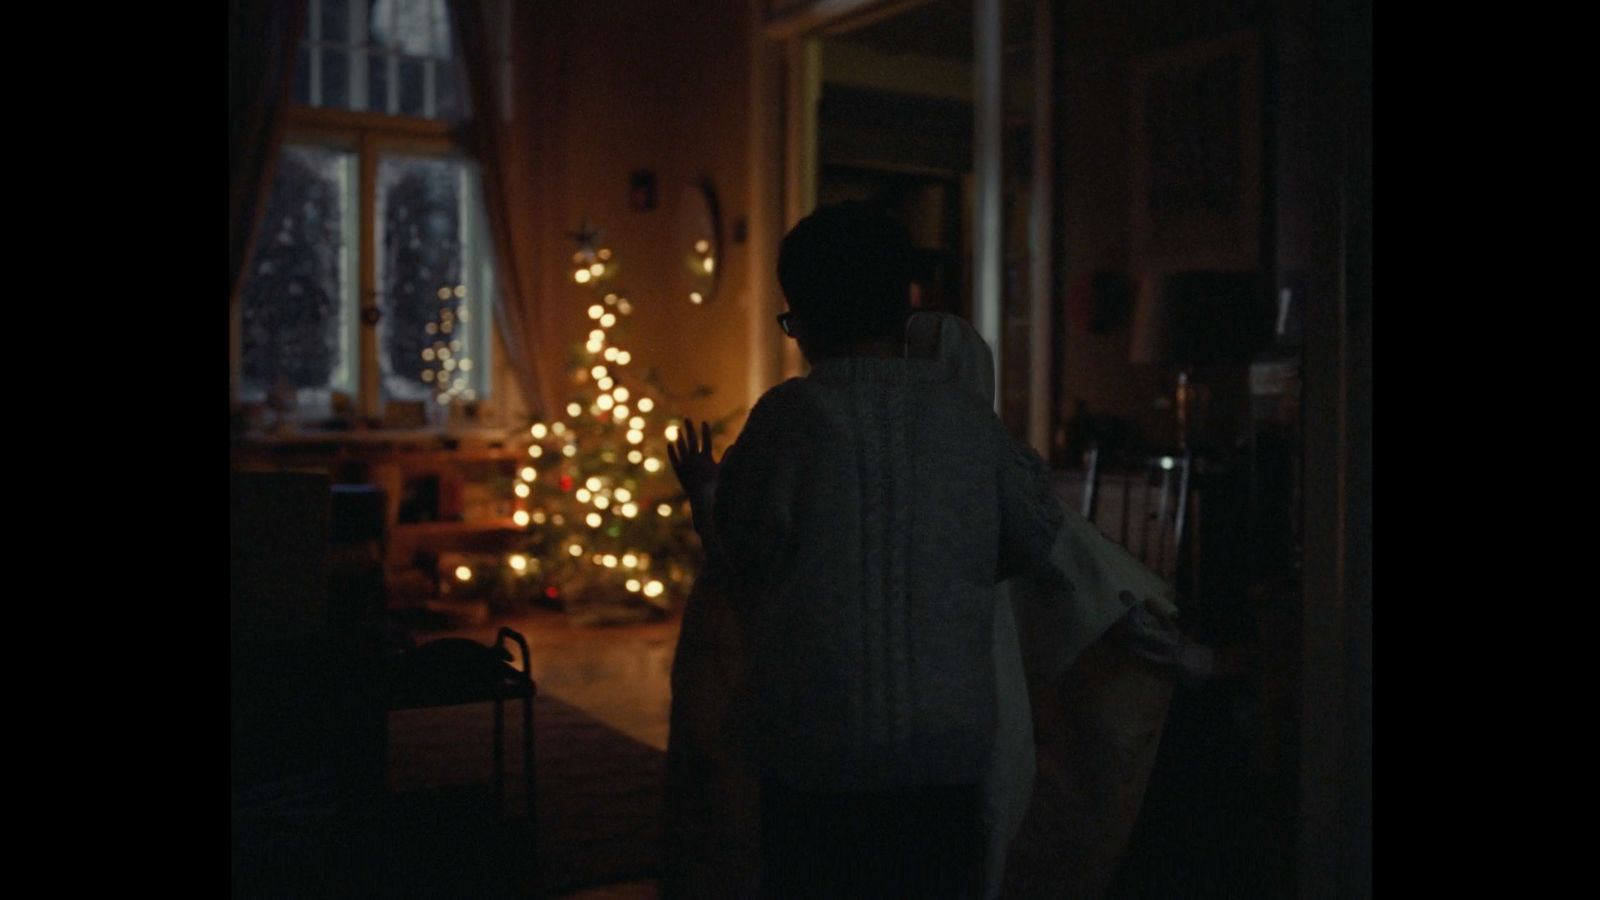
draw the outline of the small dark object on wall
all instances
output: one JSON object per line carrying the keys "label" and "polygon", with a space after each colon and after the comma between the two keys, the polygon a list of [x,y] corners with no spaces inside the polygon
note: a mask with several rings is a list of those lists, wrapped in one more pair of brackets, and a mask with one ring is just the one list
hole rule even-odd
{"label": "small dark object on wall", "polygon": [[630,204],[633,210],[643,212],[655,210],[657,203],[656,175],[648,170],[636,170],[630,177]]}
{"label": "small dark object on wall", "polygon": [[369,306],[363,308],[361,312],[361,320],[362,324],[370,327],[377,325],[382,315],[380,309],[375,306]]}
{"label": "small dark object on wall", "polygon": [[736,244],[742,244],[746,241],[748,234],[748,223],[746,217],[741,216],[734,221],[731,234],[732,242]]}

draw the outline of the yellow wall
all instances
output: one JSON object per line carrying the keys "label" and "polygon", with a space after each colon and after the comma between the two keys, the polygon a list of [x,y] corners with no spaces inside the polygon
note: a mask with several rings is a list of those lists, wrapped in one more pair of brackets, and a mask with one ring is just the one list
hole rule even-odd
{"label": "yellow wall", "polygon": [[[747,244],[732,243],[733,223],[749,213],[750,9],[745,0],[684,4],[635,0],[537,5],[542,53],[537,90],[553,92],[542,98],[551,139],[540,178],[547,207],[541,214],[541,281],[546,345],[552,352],[545,369],[566,394],[565,362],[572,347],[581,344],[591,325],[585,314],[594,294],[571,280],[570,258],[577,245],[565,235],[586,220],[601,228],[620,268],[615,282],[635,303],[624,344],[633,353],[632,374],[656,367],[666,392],[687,397],[699,384],[717,389],[711,397],[664,403],[662,411],[699,417],[718,417],[748,405],[748,349],[751,323]],[[716,296],[699,308],[688,301],[677,210],[683,191],[708,175],[716,189],[723,220],[722,278]],[[640,168],[656,173],[657,209],[642,213],[630,207],[629,176]]]}

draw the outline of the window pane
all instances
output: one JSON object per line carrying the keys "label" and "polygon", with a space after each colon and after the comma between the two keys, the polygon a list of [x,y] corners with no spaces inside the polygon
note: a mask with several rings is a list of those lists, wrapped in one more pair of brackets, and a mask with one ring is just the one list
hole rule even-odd
{"label": "window pane", "polygon": [[368,102],[367,107],[370,111],[386,113],[390,111],[388,98],[389,68],[389,59],[386,54],[369,54],[367,65],[368,71]]}
{"label": "window pane", "polygon": [[349,21],[349,0],[320,0],[321,41],[331,43],[350,43]]}
{"label": "window pane", "polygon": [[354,330],[349,311],[355,304],[351,253],[355,238],[353,153],[327,148],[286,146],[281,155],[242,296],[243,400],[265,402],[274,391],[287,400],[290,393],[302,407],[325,407],[332,390],[351,391]]}
{"label": "window pane", "polygon": [[373,45],[380,48],[387,46],[389,36],[393,29],[393,22],[394,4],[388,0],[367,0],[368,41]]}
{"label": "window pane", "polygon": [[346,108],[350,107],[349,74],[349,58],[347,52],[340,50],[323,50],[322,54],[321,83],[322,93],[319,105],[334,108]]}
{"label": "window pane", "polygon": [[456,121],[466,118],[466,112],[461,101],[463,92],[458,86],[456,65],[448,63],[440,63],[435,66],[436,105],[435,118]]}
{"label": "window pane", "polygon": [[297,105],[338,108],[457,121],[466,117],[469,106],[462,81],[463,75],[453,61],[449,15],[445,0],[313,0],[307,7],[307,30],[295,62],[294,99]]}
{"label": "window pane", "polygon": [[481,394],[487,370],[484,339],[479,336],[486,317],[479,314],[486,291],[468,275],[479,268],[474,223],[477,198],[468,166],[457,160],[396,156],[385,156],[378,165],[378,274],[382,312],[379,333],[383,395],[386,400],[472,399]]}
{"label": "window pane", "polygon": [[373,43],[411,55],[447,58],[451,55],[447,12],[443,0],[374,0],[370,8],[370,34]]}
{"label": "window pane", "polygon": [[424,66],[420,60],[412,58],[401,58],[399,65],[400,85],[400,102],[399,111],[401,115],[420,116],[425,114],[424,99],[425,95]]}

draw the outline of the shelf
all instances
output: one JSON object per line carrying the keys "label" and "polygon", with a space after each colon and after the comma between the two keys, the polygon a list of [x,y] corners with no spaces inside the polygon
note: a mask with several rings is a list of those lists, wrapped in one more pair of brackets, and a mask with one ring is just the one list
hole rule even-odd
{"label": "shelf", "polygon": [[394,532],[420,536],[433,535],[443,535],[500,531],[518,531],[522,530],[511,518],[465,521],[436,521],[430,522],[396,523],[393,527]]}
{"label": "shelf", "polygon": [[523,441],[520,429],[510,431],[497,429],[447,433],[420,431],[400,431],[298,432],[289,434],[234,437],[231,447],[236,457],[324,457],[343,459],[382,456],[418,462],[473,461],[501,461],[521,458]]}
{"label": "shelf", "polygon": [[525,429],[520,428],[498,428],[461,429],[452,431],[421,429],[318,430],[308,429],[289,431],[273,434],[255,434],[236,437],[235,441],[249,445],[278,445],[344,443],[349,444],[386,444],[395,443],[438,446],[443,441],[474,442],[498,442],[516,438]]}

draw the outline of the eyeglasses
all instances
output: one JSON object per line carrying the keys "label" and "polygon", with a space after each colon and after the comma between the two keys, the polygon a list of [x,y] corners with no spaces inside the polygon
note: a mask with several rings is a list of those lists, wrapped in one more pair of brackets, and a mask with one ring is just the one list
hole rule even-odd
{"label": "eyeglasses", "polygon": [[796,328],[795,315],[791,310],[777,315],[776,319],[779,327],[786,336],[792,338],[796,337]]}

